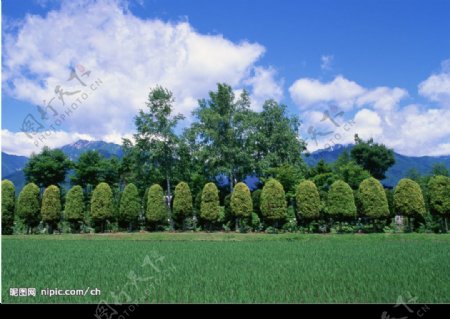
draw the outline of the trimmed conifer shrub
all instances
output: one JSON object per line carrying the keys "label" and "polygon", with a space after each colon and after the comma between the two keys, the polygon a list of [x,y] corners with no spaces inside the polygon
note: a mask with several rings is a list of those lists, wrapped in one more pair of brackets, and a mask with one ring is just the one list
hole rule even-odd
{"label": "trimmed conifer shrub", "polygon": [[11,181],[7,180],[2,180],[2,205],[1,209],[2,219],[2,235],[9,235],[13,233],[14,222],[15,200],[15,186]]}

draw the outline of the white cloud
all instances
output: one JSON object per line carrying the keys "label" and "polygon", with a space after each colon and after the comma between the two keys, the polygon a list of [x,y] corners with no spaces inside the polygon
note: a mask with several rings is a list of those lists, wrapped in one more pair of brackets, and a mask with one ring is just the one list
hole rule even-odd
{"label": "white cloud", "polygon": [[351,109],[355,103],[357,98],[361,96],[365,91],[365,89],[355,82],[348,80],[341,76],[337,76],[333,81],[327,83],[323,83],[315,79],[305,78],[299,79],[292,84],[289,90],[292,100],[303,110],[325,103],[332,103],[336,104],[341,108],[345,110]]}
{"label": "white cloud", "polygon": [[[364,139],[374,138],[376,142],[383,143],[397,152],[408,156],[441,155],[446,155],[450,153],[449,147],[450,133],[450,85],[450,73],[449,68],[444,61],[441,73],[433,75],[419,85],[419,93],[432,101],[437,102],[438,106],[433,108],[418,104],[412,104],[401,106],[401,102],[410,95],[405,89],[396,87],[392,88],[383,86],[370,89],[348,80],[341,76],[336,77],[332,82],[324,83],[314,79],[299,79],[290,88],[291,97],[301,110],[306,110],[304,118],[303,134],[311,138],[310,127],[314,127],[318,132],[331,133],[317,138],[318,145],[312,140],[308,140],[308,150],[312,151],[335,144],[345,144],[352,143],[355,132]],[[324,110],[330,107],[330,103],[345,111],[343,115],[333,119],[340,124],[339,128],[329,120],[323,122]],[[346,122],[348,130],[343,129]],[[337,112],[330,112],[331,116]]]}
{"label": "white cloud", "polygon": [[441,72],[437,74],[432,75],[424,81],[419,84],[418,88],[421,95],[431,100],[432,101],[440,103],[445,106],[450,107],[450,60],[444,60],[442,64]]}
{"label": "white cloud", "polygon": [[276,81],[275,79],[276,73],[275,69],[271,67],[267,68],[261,67],[254,67],[254,74],[252,77],[245,81],[245,84],[252,86],[252,92],[251,96],[252,104],[252,108],[257,111],[261,111],[264,102],[269,99],[273,99],[277,101],[281,100],[283,97],[282,81]]}
{"label": "white cloud", "polygon": [[334,58],[334,56],[332,55],[322,55],[321,58],[321,66],[320,66],[322,70],[327,71],[331,70],[332,69],[332,65]]}
{"label": "white cloud", "polygon": [[[254,65],[266,50],[261,44],[245,42],[234,43],[219,35],[206,35],[198,33],[186,22],[171,23],[158,20],[144,20],[133,15],[122,2],[102,0],[98,1],[63,2],[61,9],[49,12],[46,17],[28,15],[15,33],[4,33],[3,85],[6,93],[18,99],[39,105],[55,96],[54,89],[59,83],[66,92],[83,89],[77,81],[67,82],[70,67],[81,64],[91,71],[90,76],[82,79],[90,83],[99,78],[103,84],[84,101],[82,108],[71,116],[62,129],[75,132],[82,132],[99,139],[111,134],[122,135],[131,131],[137,110],[144,107],[149,88],[159,84],[172,90],[176,99],[175,111],[188,116],[197,105],[197,99],[207,96],[208,91],[214,89],[217,82],[225,82],[236,88],[242,87],[246,81],[253,87],[252,94],[257,99],[271,95],[277,98],[283,94],[273,77],[275,70],[258,67]],[[58,104],[59,100],[54,100],[54,105]],[[60,107],[59,111],[63,112],[64,108]]]}
{"label": "white cloud", "polygon": [[77,141],[81,139],[91,141],[95,139],[88,134],[70,133],[63,131],[48,131],[42,132],[34,137],[30,138],[25,132],[12,132],[2,128],[2,152],[5,152],[9,154],[25,156],[30,156],[32,152],[36,153],[40,152],[43,146],[47,146],[51,148],[57,148]]}

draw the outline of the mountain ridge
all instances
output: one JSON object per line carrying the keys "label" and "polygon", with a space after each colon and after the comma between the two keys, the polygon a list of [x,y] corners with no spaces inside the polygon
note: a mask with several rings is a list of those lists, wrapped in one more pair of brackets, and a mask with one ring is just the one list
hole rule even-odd
{"label": "mountain ridge", "polygon": [[[404,155],[394,152],[394,155],[396,163],[386,173],[386,179],[380,181],[387,187],[392,187],[396,185],[399,179],[405,176],[410,169],[415,168],[422,175],[430,173],[433,165],[437,163],[443,163],[450,171],[450,155],[445,156],[424,156],[416,157]],[[65,145],[59,148],[72,160],[77,160],[82,153],[89,150],[97,150],[101,154],[107,158],[114,156],[121,158],[123,155],[122,147],[118,144],[101,141],[90,141],[81,139],[73,143]],[[23,169],[28,161],[29,157],[8,154],[2,151],[2,179],[9,179],[15,184],[18,191],[24,186],[25,180]],[[354,145],[352,144],[344,145],[338,144],[329,149],[323,149],[314,151],[307,155],[303,154],[302,156],[306,163],[311,166],[315,166],[321,159],[328,163],[336,161],[340,154],[345,151],[350,152]]]}

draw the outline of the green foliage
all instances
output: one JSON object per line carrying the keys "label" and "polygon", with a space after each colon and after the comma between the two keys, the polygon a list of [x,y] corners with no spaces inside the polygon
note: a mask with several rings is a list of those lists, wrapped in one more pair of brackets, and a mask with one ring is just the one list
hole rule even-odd
{"label": "green foliage", "polygon": [[432,168],[432,175],[436,176],[440,176],[439,175],[448,177],[450,176],[449,171],[444,163],[435,163]]}
{"label": "green foliage", "polygon": [[80,228],[80,222],[83,222],[85,218],[85,206],[84,195],[82,187],[78,185],[71,188],[66,194],[64,215],[66,220],[69,222],[72,231],[78,231]]}
{"label": "green foliage", "polygon": [[91,217],[94,223],[101,223],[104,231],[105,222],[113,217],[113,210],[114,212],[113,203],[113,196],[112,191],[110,187],[107,183],[103,182],[98,184],[94,190],[92,195],[91,202]]}
{"label": "green foliage", "polygon": [[214,183],[210,182],[204,186],[201,198],[200,217],[210,222],[218,221],[220,208],[219,207],[219,193],[217,188]]}
{"label": "green foliage", "polygon": [[231,198],[231,208],[234,215],[239,218],[245,218],[251,216],[253,209],[253,204],[250,191],[245,183],[239,182],[234,188]]}
{"label": "green foliage", "polygon": [[371,176],[369,172],[359,165],[353,160],[351,160],[346,150],[340,156],[336,162],[335,167],[335,172],[339,179],[340,179],[347,183],[354,190],[358,189],[361,182]]}
{"label": "green foliage", "polygon": [[394,151],[381,144],[374,143],[373,139],[369,139],[368,141],[364,141],[358,137],[357,133],[355,136],[355,145],[351,151],[351,157],[360,165],[365,169],[370,172],[371,175],[377,179],[380,180],[385,178],[385,173],[391,166],[395,164]]}
{"label": "green foliage", "polygon": [[130,225],[135,224],[138,220],[141,210],[141,206],[138,189],[134,184],[130,183],[125,188],[120,199],[119,214],[119,223]]}
{"label": "green foliage", "polygon": [[388,203],[385,192],[380,182],[374,178],[371,177],[364,180],[360,185],[358,191],[358,199],[360,206],[360,211],[362,215],[367,217],[376,219],[383,218],[387,218],[389,215],[389,208]]}
{"label": "green foliage", "polygon": [[297,211],[301,218],[309,220],[316,219],[320,216],[320,208],[321,204],[320,200],[320,196],[316,186],[312,181],[307,180],[302,182],[297,186],[296,191],[296,195]]}
{"label": "green foliage", "polygon": [[154,224],[160,224],[166,221],[167,217],[167,211],[166,209],[163,190],[161,186],[157,184],[153,184],[149,189],[148,194],[147,205],[146,218],[149,223]]}
{"label": "green foliage", "polygon": [[429,182],[429,190],[430,210],[432,214],[444,216],[450,216],[450,178],[443,175],[432,176]]}
{"label": "green foliage", "polygon": [[40,154],[32,154],[23,171],[25,175],[27,182],[31,182],[36,184],[40,187],[46,187],[50,185],[60,185],[64,180],[66,174],[73,164],[62,151],[58,149],[52,150],[45,146]]}
{"label": "green foliage", "polygon": [[[279,181],[282,185],[286,193],[293,194],[295,193],[295,188],[298,183],[305,177],[306,171],[304,167],[295,166],[287,164],[285,164],[279,167],[270,168],[265,171],[265,175],[275,179]],[[262,182],[264,182],[269,178],[261,178]]]}
{"label": "green foliage", "polygon": [[405,178],[401,179],[395,188],[394,193],[394,209],[395,213],[401,215],[409,217],[422,216],[425,214],[425,205],[421,189],[419,185],[414,181],[410,179]]}
{"label": "green foliage", "polygon": [[327,199],[327,214],[338,219],[345,219],[352,218],[356,216],[356,208],[355,203],[354,194],[351,188],[348,184],[340,180],[333,183],[330,188]]}
{"label": "green foliage", "polygon": [[260,198],[262,190],[261,189],[257,189],[252,192],[252,197],[253,209],[255,213],[259,216],[261,216],[260,203]]}
{"label": "green foliage", "polygon": [[394,207],[394,203],[393,190],[387,188],[383,191],[385,191],[386,197],[388,204],[388,206],[390,214],[391,217],[395,216]]}
{"label": "green foliage", "polygon": [[80,185],[84,188],[88,187],[93,187],[102,182],[108,183],[110,185],[116,185],[119,181],[119,167],[120,165],[117,158],[113,157],[110,159],[105,159],[103,155],[94,150],[90,150],[81,154],[75,166],[74,174],[71,179],[72,184]]}
{"label": "green foliage", "polygon": [[2,205],[1,203],[2,225],[2,235],[9,235],[13,233],[14,220],[15,204],[15,186],[11,181],[7,180],[2,181],[1,197]]}
{"label": "green foliage", "polygon": [[35,227],[39,224],[40,216],[39,190],[39,188],[36,184],[32,183],[28,183],[22,190],[19,195],[17,205],[17,214],[20,219],[27,225],[27,233],[29,233],[31,227]]}
{"label": "green foliage", "polygon": [[282,185],[277,180],[273,179],[269,179],[265,184],[262,190],[260,201],[260,207],[262,214],[264,218],[271,222],[276,221],[282,220],[286,218],[287,209],[287,205],[285,197],[285,192]]}
{"label": "green foliage", "polygon": [[[184,118],[181,114],[173,115],[173,108],[174,98],[172,92],[159,86],[150,89],[145,109],[141,109],[135,119],[136,134],[134,134],[134,144],[128,139],[123,139],[123,146],[128,166],[124,167],[124,171],[137,186],[142,189],[149,183],[166,183],[166,187],[170,190],[170,183],[174,178],[176,167],[179,162],[181,146],[179,138],[175,133],[175,128],[178,122]],[[160,218],[155,215],[154,218]]]}
{"label": "green foliage", "polygon": [[56,224],[61,218],[61,202],[60,191],[58,187],[54,185],[49,185],[45,190],[43,194],[41,212],[42,220],[50,225]]}
{"label": "green foliage", "polygon": [[174,217],[178,220],[182,220],[193,215],[193,200],[189,185],[184,182],[180,182],[176,187],[174,193],[173,209]]}

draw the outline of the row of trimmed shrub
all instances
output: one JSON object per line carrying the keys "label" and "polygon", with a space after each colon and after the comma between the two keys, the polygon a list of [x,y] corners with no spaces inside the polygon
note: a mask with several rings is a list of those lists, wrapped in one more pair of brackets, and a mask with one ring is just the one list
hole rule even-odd
{"label": "row of trimmed shrub", "polygon": [[[157,229],[172,219],[177,228],[184,228],[185,219],[195,217],[193,199],[188,183],[180,182],[175,189],[171,215],[165,205],[164,192],[160,185],[154,184],[147,190],[142,204],[137,187],[133,184],[127,184],[120,197],[118,215],[114,216],[113,192],[108,184],[100,183],[93,191],[90,203],[90,222],[101,232],[105,231],[106,222],[115,219],[122,225],[126,225],[130,231],[138,224],[139,219],[145,219],[145,223],[149,229]],[[295,212],[299,221],[306,223],[326,218],[342,221],[354,220],[357,215],[374,220],[386,220],[391,217],[386,193],[379,181],[373,178],[367,178],[361,184],[355,193],[346,182],[340,181],[333,183],[328,192],[326,200],[321,201],[316,185],[310,180],[302,181],[296,188]],[[48,226],[48,232],[52,232],[62,218],[70,224],[73,231],[79,231],[79,226],[87,221],[84,192],[80,186],[73,186],[66,195],[63,215],[59,187],[52,185],[46,188],[40,201],[39,187],[32,183],[27,184],[19,195],[15,206],[15,190],[12,182],[5,179],[2,183],[2,212],[3,234],[12,234],[14,224],[14,211],[27,227],[27,234],[42,221]],[[288,207],[283,187],[276,179],[269,179],[261,190],[256,190],[252,194],[245,183],[238,183],[229,197],[228,204],[237,229],[245,225],[253,225],[254,229],[263,222],[265,226],[277,227],[288,221]],[[395,214],[410,217],[422,217],[426,214],[425,203],[420,186],[410,179],[401,179],[395,189],[393,196],[393,209]],[[224,221],[226,207],[220,206],[219,191],[214,183],[207,183],[203,188],[198,215],[205,228],[212,229]],[[429,181],[430,212],[446,218],[450,213],[450,177],[436,176]]]}

